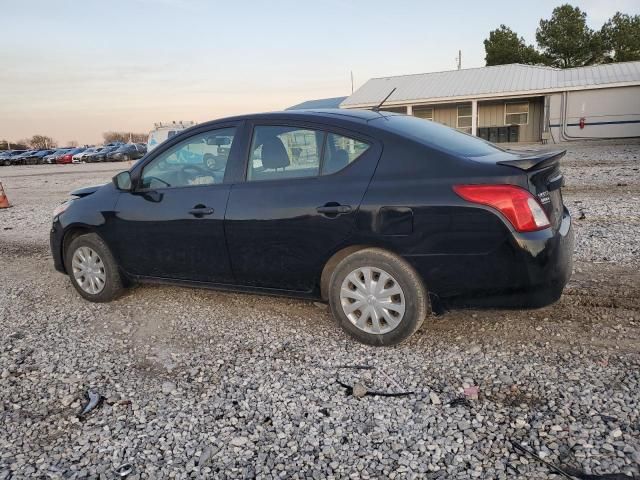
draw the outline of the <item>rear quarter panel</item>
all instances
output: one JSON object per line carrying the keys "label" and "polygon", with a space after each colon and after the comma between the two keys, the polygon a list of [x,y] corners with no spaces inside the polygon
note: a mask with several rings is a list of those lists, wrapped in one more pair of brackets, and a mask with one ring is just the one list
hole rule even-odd
{"label": "rear quarter panel", "polygon": [[403,256],[422,275],[431,291],[440,295],[453,295],[498,278],[504,283],[509,281],[513,250],[510,246],[512,239],[510,225],[498,214],[487,207],[469,204],[456,195],[451,188],[454,184],[483,183],[502,183],[521,184],[527,180],[520,175],[513,175],[511,169],[461,158],[403,139],[386,139],[383,155],[361,205],[355,242],[384,248]]}

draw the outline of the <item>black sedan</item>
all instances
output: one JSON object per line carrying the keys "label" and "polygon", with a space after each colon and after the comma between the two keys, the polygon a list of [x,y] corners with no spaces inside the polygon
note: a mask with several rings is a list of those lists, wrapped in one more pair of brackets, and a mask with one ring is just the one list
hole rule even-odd
{"label": "black sedan", "polygon": [[34,151],[31,155],[27,156],[23,159],[23,164],[30,165],[42,164],[44,161],[44,157],[54,153],[57,150],[53,149],[43,149]]}
{"label": "black sedan", "polygon": [[114,147],[106,146],[96,147],[90,152],[86,154],[83,158],[84,162],[89,163],[94,163],[104,161],[105,156],[105,152],[109,151]]}
{"label": "black sedan", "polygon": [[51,230],[51,247],[56,270],[67,273],[80,296],[99,303],[117,298],[128,281],[158,282],[327,300],[338,323],[357,340],[374,345],[396,344],[410,336],[421,326],[435,300],[461,305],[538,307],[557,301],[572,271],[573,234],[570,216],[562,201],[559,159],[565,152],[515,153],[433,122],[403,115],[369,111],[326,110],[322,111],[293,111],[229,118],[195,126],[168,140],[128,170],[115,176],[112,183],[73,192],[74,197],[56,209]]}
{"label": "black sedan", "polygon": [[147,151],[146,145],[133,143],[123,145],[114,150],[107,155],[107,161],[123,161],[136,160],[143,157]]}
{"label": "black sedan", "polygon": [[31,163],[31,159],[40,151],[38,150],[28,150],[14,156],[10,157],[11,163],[17,165],[22,165],[26,164]]}

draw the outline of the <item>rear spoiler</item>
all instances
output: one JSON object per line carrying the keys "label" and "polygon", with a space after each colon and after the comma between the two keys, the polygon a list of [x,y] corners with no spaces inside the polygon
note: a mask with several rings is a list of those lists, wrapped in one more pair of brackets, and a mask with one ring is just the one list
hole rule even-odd
{"label": "rear spoiler", "polygon": [[550,166],[555,163],[566,154],[566,150],[559,150],[561,151],[556,151],[537,153],[533,155],[524,154],[520,152],[513,151],[509,152],[520,156],[521,157],[515,160],[499,161],[496,164],[514,167],[526,171],[543,169],[544,168]]}

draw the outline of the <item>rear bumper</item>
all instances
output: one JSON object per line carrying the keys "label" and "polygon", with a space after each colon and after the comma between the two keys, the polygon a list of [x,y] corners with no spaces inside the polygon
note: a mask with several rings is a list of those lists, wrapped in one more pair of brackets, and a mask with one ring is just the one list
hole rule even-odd
{"label": "rear bumper", "polygon": [[499,248],[487,254],[473,255],[410,256],[406,258],[423,277],[429,290],[441,298],[447,298],[451,306],[506,307],[542,307],[557,301],[571,276],[573,265],[574,234],[570,215],[565,207],[560,228],[556,231],[549,229],[536,232],[522,233],[513,233],[510,240],[506,242]]}

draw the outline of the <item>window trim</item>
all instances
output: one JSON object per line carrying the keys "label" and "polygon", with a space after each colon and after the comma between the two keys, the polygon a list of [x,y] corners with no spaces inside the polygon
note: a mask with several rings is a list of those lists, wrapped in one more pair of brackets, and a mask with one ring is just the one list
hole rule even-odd
{"label": "window trim", "polygon": [[[324,150],[326,142],[326,137],[331,133],[349,138],[366,143],[371,147],[364,153],[373,152],[377,152],[379,158],[383,148],[381,142],[360,132],[332,125],[322,124],[309,121],[292,119],[271,119],[267,120],[257,119],[248,119],[245,128],[250,131],[247,136],[247,141],[245,145],[245,150],[242,154],[243,172],[238,181],[232,183],[255,184],[259,184],[267,182],[280,182],[284,180],[292,181],[315,180],[332,177],[340,174],[350,168],[365,155],[360,156],[341,170],[328,174],[321,174],[324,160]],[[257,180],[248,180],[247,178],[252,145],[255,133],[255,129],[260,126],[276,126],[315,130],[325,134],[321,154],[319,174],[315,176],[282,178]]]}
{"label": "window trim", "polygon": [[[530,101],[512,101],[510,102],[504,102],[504,126],[515,125],[529,125],[530,107]],[[526,123],[507,123],[507,115],[521,115],[526,113],[527,119]],[[527,108],[526,112],[524,111],[515,112],[507,113],[507,105],[516,105],[521,103],[522,105],[526,104]]]}
{"label": "window trim", "polygon": [[[412,116],[425,120],[432,121],[436,121],[434,120],[435,116],[435,107],[433,106],[414,105],[413,108],[412,112],[413,110]],[[431,110],[431,118],[427,118],[421,117],[415,114],[415,109],[422,110]]]}
{"label": "window trim", "polygon": [[[473,123],[473,110],[472,106],[469,106],[465,104],[458,104],[456,107],[456,129],[468,129],[472,128],[472,124],[468,126],[460,126],[459,123],[460,118],[470,118]],[[459,112],[460,108],[471,108],[472,111],[470,115],[464,115],[460,116]]]}

